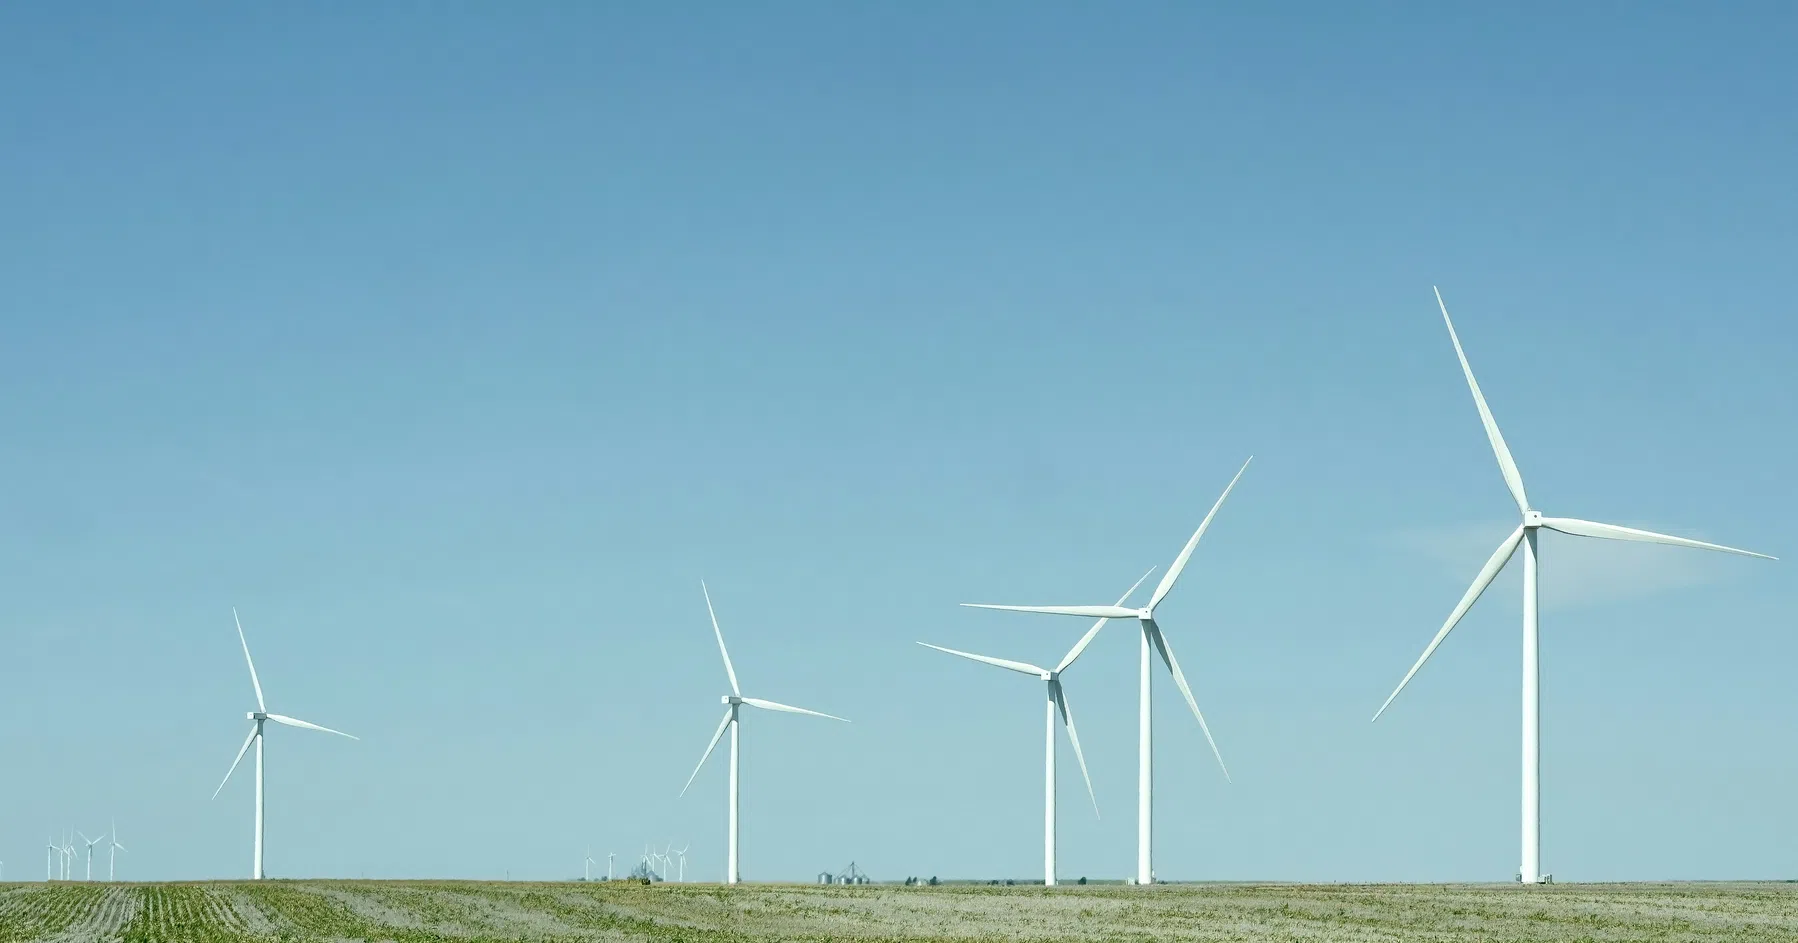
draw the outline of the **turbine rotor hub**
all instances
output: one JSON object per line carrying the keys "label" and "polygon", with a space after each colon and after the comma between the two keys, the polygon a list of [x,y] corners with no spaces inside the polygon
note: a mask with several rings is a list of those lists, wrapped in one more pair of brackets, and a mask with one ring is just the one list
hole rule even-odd
{"label": "turbine rotor hub", "polygon": [[1523,526],[1527,529],[1533,529],[1543,527],[1543,516],[1541,512],[1533,509],[1523,511]]}
{"label": "turbine rotor hub", "polygon": [[265,721],[269,716],[264,712],[254,711],[252,712],[247,712],[247,718],[256,721]]}
{"label": "turbine rotor hub", "polygon": [[739,705],[744,702],[742,697],[735,695],[726,695],[721,697],[721,703],[728,705]]}

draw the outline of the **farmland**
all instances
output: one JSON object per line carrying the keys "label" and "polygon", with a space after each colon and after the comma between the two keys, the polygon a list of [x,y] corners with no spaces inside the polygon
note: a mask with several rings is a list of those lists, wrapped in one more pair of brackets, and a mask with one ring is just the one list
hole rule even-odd
{"label": "farmland", "polygon": [[1524,941],[1798,941],[1798,884],[1559,885],[1546,887],[1443,885],[1176,885],[1154,887],[824,887],[804,885],[678,885],[438,882],[274,881],[142,885],[0,884],[0,942],[120,943],[389,940],[398,943],[508,941],[678,940],[682,941],[913,940]]}

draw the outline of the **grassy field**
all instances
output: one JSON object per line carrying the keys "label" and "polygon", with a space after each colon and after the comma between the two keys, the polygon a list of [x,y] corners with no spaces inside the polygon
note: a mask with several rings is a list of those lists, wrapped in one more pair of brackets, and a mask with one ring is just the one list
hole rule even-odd
{"label": "grassy field", "polygon": [[1504,886],[1181,885],[1154,887],[1036,888],[755,885],[726,889],[714,885],[558,884],[454,882],[280,881],[275,882],[138,885],[0,884],[0,941],[242,943],[250,941],[598,941],[602,940],[761,941],[838,940],[1620,941],[1798,941],[1798,884],[1719,884]]}

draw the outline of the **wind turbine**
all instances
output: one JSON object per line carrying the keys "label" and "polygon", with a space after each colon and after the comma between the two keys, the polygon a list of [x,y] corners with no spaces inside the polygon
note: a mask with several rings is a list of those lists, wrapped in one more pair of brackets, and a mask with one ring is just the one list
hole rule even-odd
{"label": "wind turbine", "polygon": [[355,740],[360,739],[346,733],[287,716],[267,712],[263,694],[237,613],[233,607],[233,614],[257,699],[258,709],[247,714],[252,723],[250,731],[226,775],[214,793],[214,799],[227,783],[253,742],[256,748],[256,768],[254,822],[253,879],[264,879],[264,723],[270,721],[283,725],[321,731]]}
{"label": "wind turbine", "polygon": [[702,580],[702,589],[732,690],[732,694],[721,697],[726,709],[723,718],[701,759],[681,792],[682,797],[727,730],[731,733],[728,797],[727,860],[726,883],[735,884],[740,882],[738,844],[739,774],[739,740],[740,708],[745,705],[773,711],[801,714],[848,722],[841,717],[761,699],[742,696],[709,596],[709,591]]}
{"label": "wind turbine", "polygon": [[113,881],[116,864],[116,854],[120,851],[129,851],[126,847],[119,843],[116,836],[116,820],[112,823],[111,844],[109,849],[108,878],[109,882]]}
{"label": "wind turbine", "polygon": [[[1038,677],[1047,684],[1047,701],[1045,721],[1044,838],[1044,864],[1045,886],[1056,885],[1056,727],[1058,718],[1066,728],[1097,816],[1099,811],[1083,756],[1075,725],[1060,676],[1069,668],[1107,623],[1108,618],[1100,618],[1067,653],[1054,669],[1045,669],[1031,664],[970,653],[921,642],[925,647],[1002,668]],[[1153,572],[1153,567],[1117,600],[1120,607]]]}
{"label": "wind turbine", "polygon": [[613,861],[616,853],[610,852],[608,854],[608,875],[607,880],[610,881],[614,880]]}
{"label": "wind turbine", "polygon": [[72,880],[72,863],[75,852],[69,832],[65,829],[65,837],[61,848],[62,868],[62,880]]}
{"label": "wind turbine", "polygon": [[1252,455],[1229,483],[1155,589],[1147,606],[1140,609],[1126,608],[1120,604],[1107,606],[1023,606],[963,603],[968,607],[1106,619],[1137,619],[1142,633],[1139,657],[1139,767],[1137,884],[1153,884],[1152,849],[1152,713],[1151,705],[1152,651],[1158,653],[1199,724],[1227,780],[1230,775],[1169,643],[1154,618],[1155,610],[1169,595],[1214,517],[1252,460]]}
{"label": "wind turbine", "polygon": [[684,870],[686,855],[690,847],[690,844],[674,852],[679,858],[678,872],[679,876],[678,880],[684,883]]}
{"label": "wind turbine", "polygon": [[93,850],[95,846],[105,841],[104,837],[92,839],[87,838],[84,833],[77,831],[77,834],[86,845],[86,875],[85,880],[91,882],[92,878],[92,860]]}
{"label": "wind turbine", "polygon": [[1376,722],[1511,559],[1520,546],[1524,547],[1523,614],[1521,858],[1519,881],[1537,884],[1543,880],[1540,858],[1539,696],[1538,531],[1545,528],[1574,536],[1654,543],[1710,550],[1768,559],[1775,557],[1736,548],[1615,525],[1570,518],[1546,517],[1529,503],[1519,471],[1472,372],[1438,289],[1436,296],[1456,352],[1504,480],[1522,517],[1521,523],[1494,551],[1426,649],[1374,716]]}
{"label": "wind turbine", "polygon": [[52,836],[47,837],[46,850],[46,882],[48,883],[54,879],[53,863],[53,856],[59,849],[52,834]]}
{"label": "wind turbine", "polygon": [[591,881],[590,869],[594,861],[589,849],[585,854],[583,864],[583,881]]}

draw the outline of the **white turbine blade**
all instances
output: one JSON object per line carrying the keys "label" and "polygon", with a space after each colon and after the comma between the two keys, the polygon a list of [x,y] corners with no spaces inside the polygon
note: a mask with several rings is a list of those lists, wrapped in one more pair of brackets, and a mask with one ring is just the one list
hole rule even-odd
{"label": "white turbine blade", "polygon": [[1372,718],[1376,721],[1414,676],[1509,561],[1524,537],[1524,528],[1520,525],[1493,553],[1434,638],[1397,687]]}
{"label": "white turbine blade", "polygon": [[[1055,669],[1057,673],[1064,671],[1075,661],[1109,620],[1101,617],[1066,655]],[[1157,569],[1152,566],[1118,601],[1117,605],[1121,607],[1143,582]]]}
{"label": "white turbine blade", "polygon": [[962,603],[964,607],[1009,611],[1052,614],[1089,618],[1138,618],[1141,611],[1118,606],[1024,606]]}
{"label": "white turbine blade", "polygon": [[732,719],[732,711],[727,707],[722,720],[701,759],[681,791],[679,795],[683,796],[723,736]]}
{"label": "white turbine blade", "polygon": [[1150,620],[1148,624],[1151,639],[1169,670],[1175,682],[1198,722],[1228,782],[1232,782],[1230,774],[1193,694],[1164,635],[1157,624]]}
{"label": "white turbine blade", "polygon": [[250,732],[239,751],[226,775],[215,791],[212,798],[217,796],[232,775],[258,733],[257,728],[252,724]]}
{"label": "white turbine blade", "polygon": [[1474,376],[1442,299],[1439,289],[1434,289],[1454,346],[1507,487],[1510,491],[1520,511],[1530,510],[1520,473]]}
{"label": "white turbine blade", "polygon": [[1175,561],[1158,585],[1151,598],[1148,607],[1152,612],[1171,591],[1200,540],[1231,491],[1252,460],[1251,455],[1217,500]]}
{"label": "white turbine blade", "polygon": [[1041,677],[1049,673],[1045,669],[1026,663],[976,654],[947,648],[924,642],[918,642],[921,646],[1002,668],[1034,676]]}
{"label": "white turbine blade", "polygon": [[1094,808],[1096,818],[1102,818],[1084,759],[1082,750],[1065,692],[1065,687],[1058,681],[1051,682],[1057,707],[1073,748]]}
{"label": "white turbine blade", "polygon": [[767,710],[786,712],[815,716],[849,723],[847,719],[833,715],[783,704],[762,699],[746,697],[742,699],[745,704]]}
{"label": "white turbine blade", "polygon": [[1772,560],[1778,560],[1772,556],[1736,548],[1615,525],[1568,518],[1546,518],[1542,520],[1543,525],[1557,531],[1571,535],[1596,538],[1645,542],[1718,551]]}
{"label": "white turbine blade", "polygon": [[289,726],[315,730],[345,737],[354,740],[360,739],[347,733],[283,715],[275,714],[268,714],[266,718],[277,723]]}
{"label": "white turbine blade", "polygon": [[247,642],[237,612],[233,606],[233,614],[237,629],[252,679],[258,703],[258,709],[266,712],[266,707],[256,671],[247,646]]}
{"label": "white turbine blade", "polygon": [[705,596],[708,609],[727,672],[733,694],[740,696],[740,690],[733,666],[728,654],[709,596],[709,591],[702,579],[702,592]]}

